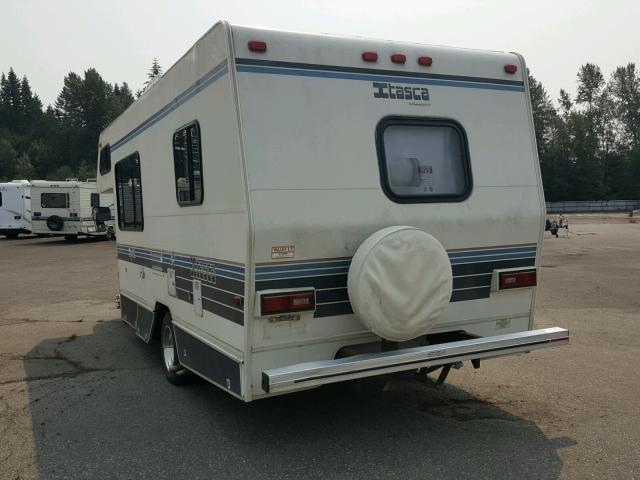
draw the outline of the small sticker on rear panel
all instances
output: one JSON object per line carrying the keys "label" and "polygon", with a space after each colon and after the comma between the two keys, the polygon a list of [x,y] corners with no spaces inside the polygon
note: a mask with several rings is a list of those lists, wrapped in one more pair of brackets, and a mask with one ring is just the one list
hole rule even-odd
{"label": "small sticker on rear panel", "polygon": [[295,246],[290,245],[288,246],[273,246],[271,249],[271,258],[273,259],[294,258],[295,254]]}

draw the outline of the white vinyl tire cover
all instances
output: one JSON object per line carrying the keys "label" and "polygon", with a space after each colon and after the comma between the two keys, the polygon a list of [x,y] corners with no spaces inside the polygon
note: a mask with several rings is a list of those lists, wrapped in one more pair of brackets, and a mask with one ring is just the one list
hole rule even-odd
{"label": "white vinyl tire cover", "polygon": [[353,258],[348,272],[348,294],[354,312],[364,325],[377,335],[391,341],[406,341],[424,334],[434,326],[450,301],[452,290],[452,271],[447,252],[437,239],[422,230],[408,226],[396,226],[383,229],[373,234],[361,244]]}

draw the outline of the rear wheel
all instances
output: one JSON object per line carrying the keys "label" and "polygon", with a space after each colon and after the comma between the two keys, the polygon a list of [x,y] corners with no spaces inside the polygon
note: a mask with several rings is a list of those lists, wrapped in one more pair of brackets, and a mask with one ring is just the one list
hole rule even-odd
{"label": "rear wheel", "polygon": [[78,236],[76,235],[65,235],[64,238],[65,241],[72,242],[77,240]]}
{"label": "rear wheel", "polygon": [[171,319],[170,313],[166,312],[163,318],[161,330],[161,341],[163,360],[166,378],[171,383],[175,385],[180,385],[184,383],[186,379],[187,373],[186,369],[179,362],[175,340],[174,330]]}
{"label": "rear wheel", "polygon": [[19,234],[18,232],[8,232],[4,234],[8,239],[17,239]]}

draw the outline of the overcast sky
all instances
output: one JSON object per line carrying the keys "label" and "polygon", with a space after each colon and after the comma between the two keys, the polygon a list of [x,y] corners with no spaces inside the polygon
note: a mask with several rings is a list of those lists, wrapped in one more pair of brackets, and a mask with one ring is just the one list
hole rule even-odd
{"label": "overcast sky", "polygon": [[532,72],[546,87],[554,100],[562,87],[574,93],[576,73],[581,63],[592,62],[599,64],[606,77],[618,65],[634,62],[640,64],[640,0],[485,0],[402,0],[378,2],[371,0],[327,0],[305,1],[281,0],[258,1],[176,0],[0,0],[0,71],[8,71],[11,66],[20,75],[26,75],[45,105],[54,102],[62,86],[64,76],[70,71],[81,73],[93,65],[108,82],[128,82],[133,91],[141,87],[153,57],[157,57],[165,71],[211,26],[220,19],[247,25],[258,25],[288,30],[364,36],[422,43],[519,52],[523,54]]}

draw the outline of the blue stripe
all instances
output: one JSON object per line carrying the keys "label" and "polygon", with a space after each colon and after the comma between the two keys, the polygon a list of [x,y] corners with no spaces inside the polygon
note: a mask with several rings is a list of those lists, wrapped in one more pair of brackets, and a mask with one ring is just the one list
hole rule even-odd
{"label": "blue stripe", "polygon": [[227,61],[226,59],[208,72],[183,92],[177,96],[160,110],[146,120],[141,124],[119,140],[110,145],[113,152],[157,123],[179,107],[212,84],[228,72]]}
{"label": "blue stripe", "polygon": [[351,262],[350,258],[347,260],[328,262],[313,262],[298,264],[270,265],[256,267],[256,271],[258,274],[271,272],[299,270],[313,270],[321,268],[329,268],[348,267]]}
{"label": "blue stripe", "polygon": [[128,256],[130,251],[133,250],[134,256],[154,261],[158,263],[177,266],[190,269],[193,267],[192,259],[194,259],[199,263],[214,266],[216,270],[216,275],[227,278],[244,281],[245,271],[243,266],[234,265],[223,263],[216,261],[206,260],[196,256],[187,256],[176,254],[173,257],[173,263],[170,261],[172,256],[164,254],[160,251],[147,249],[139,247],[127,246],[123,244],[117,244],[117,253]]}
{"label": "blue stripe", "polygon": [[152,260],[156,259],[152,255],[143,251],[137,251],[139,252],[135,252],[135,256]]}
{"label": "blue stripe", "polygon": [[348,274],[349,266],[323,270],[301,271],[286,272],[264,273],[256,273],[256,281],[267,280],[281,278],[306,277],[313,277],[327,275],[333,275]]}
{"label": "blue stripe", "polygon": [[217,269],[216,272],[216,277],[218,276],[237,280],[244,281],[244,275],[242,275],[234,273],[224,272],[224,274],[220,274]]}
{"label": "blue stripe", "polygon": [[174,254],[174,259],[181,262],[185,263],[192,264],[192,259],[198,262],[206,265],[213,266],[217,269],[225,270],[244,275],[245,270],[244,267],[205,259],[201,258],[197,256],[186,256],[182,255]]}
{"label": "blue stripe", "polygon": [[411,77],[368,74],[357,74],[335,71],[323,71],[277,67],[270,67],[247,65],[236,65],[236,70],[240,72],[257,73],[278,75],[308,77],[339,79],[365,81],[383,81],[407,84],[415,84],[439,86],[493,90],[497,90],[519,92],[524,92],[524,87],[517,85],[507,85],[464,81],[448,80],[430,79]]}
{"label": "blue stripe", "polygon": [[[312,262],[256,266],[256,279],[259,280],[282,277],[293,277],[296,273],[300,276],[309,276],[320,275],[341,269],[346,269],[350,266],[351,260],[347,259],[348,260]],[[492,249],[480,249],[448,252],[449,257],[452,264],[471,263],[479,263],[487,261],[506,260],[516,258],[535,258],[537,248],[534,244],[533,246],[517,247],[508,247]]]}
{"label": "blue stripe", "polygon": [[462,258],[451,258],[450,261],[452,265],[461,264],[486,262],[493,261],[514,259],[521,258],[535,258],[536,255],[535,252],[528,252],[526,253],[517,253],[497,255],[478,256],[474,257]]}
{"label": "blue stripe", "polygon": [[498,249],[469,250],[462,251],[448,252],[449,257],[452,258],[477,256],[490,255],[502,254],[515,253],[536,253],[536,246],[532,246],[530,247],[514,247]]}

